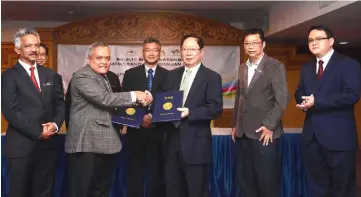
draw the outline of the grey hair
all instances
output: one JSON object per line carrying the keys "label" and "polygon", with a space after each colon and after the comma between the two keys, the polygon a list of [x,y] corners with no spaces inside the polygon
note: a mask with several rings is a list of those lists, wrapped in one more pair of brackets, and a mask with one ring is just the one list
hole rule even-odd
{"label": "grey hair", "polygon": [[17,48],[21,48],[21,44],[22,44],[21,38],[26,35],[33,35],[37,36],[37,37],[39,41],[40,44],[40,37],[38,33],[35,29],[27,28],[20,28],[14,35],[13,39],[15,47]]}
{"label": "grey hair", "polygon": [[93,50],[94,49],[98,47],[105,47],[109,48],[110,47],[106,44],[102,42],[96,42],[92,44],[91,44],[88,49],[87,51],[87,55],[88,57],[92,56]]}

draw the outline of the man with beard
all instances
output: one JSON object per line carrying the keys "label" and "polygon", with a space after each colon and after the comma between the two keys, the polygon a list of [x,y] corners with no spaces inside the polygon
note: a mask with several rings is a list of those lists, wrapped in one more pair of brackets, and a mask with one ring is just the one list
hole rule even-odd
{"label": "man with beard", "polygon": [[[148,188],[147,196],[152,197],[160,197],[164,196],[163,169],[163,161],[162,152],[164,136],[164,131],[161,124],[152,124],[152,109],[150,106],[144,116],[141,128],[138,129],[127,127],[127,161],[126,165],[127,177],[127,197],[144,197],[144,189],[145,177],[147,178]],[[133,91],[138,90],[142,91],[149,90],[153,95],[163,90],[168,71],[157,64],[161,53],[161,45],[158,39],[150,37],[144,40],[143,45],[143,50],[144,64],[130,69],[125,72],[122,85],[123,85],[123,91]]]}
{"label": "man with beard", "polygon": [[40,39],[39,34],[33,29],[24,28],[15,33],[14,38],[15,50],[19,57],[18,63],[13,67],[2,73],[1,81],[2,89],[1,104],[3,115],[8,122],[8,126],[4,146],[4,154],[8,160],[8,168],[10,172],[10,186],[9,197],[52,197],[56,165],[56,133],[62,125],[64,118],[64,97],[61,76],[51,70],[35,63],[39,55]]}

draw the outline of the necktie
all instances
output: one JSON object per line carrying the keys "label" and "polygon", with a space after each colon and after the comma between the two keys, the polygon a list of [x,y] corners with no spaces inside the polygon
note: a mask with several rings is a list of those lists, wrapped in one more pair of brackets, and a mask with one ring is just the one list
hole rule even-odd
{"label": "necktie", "polygon": [[35,67],[30,67],[30,71],[31,71],[30,77],[34,85],[40,94],[40,89],[37,81],[36,80],[34,72]]}
{"label": "necktie", "polygon": [[317,78],[320,79],[322,78],[323,72],[324,71],[323,64],[324,62],[321,60],[320,59],[318,63],[319,65],[317,74]]}
{"label": "necktie", "polygon": [[186,72],[182,82],[181,83],[180,90],[183,91],[183,107],[184,105],[188,94],[189,88],[189,83],[190,75],[192,71],[190,70],[186,70]]}
{"label": "necktie", "polygon": [[151,69],[149,69],[148,72],[148,91],[151,91],[152,87],[153,74],[153,70]]}

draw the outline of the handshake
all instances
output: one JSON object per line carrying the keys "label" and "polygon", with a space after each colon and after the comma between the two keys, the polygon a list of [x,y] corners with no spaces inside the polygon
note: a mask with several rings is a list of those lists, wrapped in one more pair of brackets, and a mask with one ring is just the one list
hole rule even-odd
{"label": "handshake", "polygon": [[152,103],[153,99],[152,94],[148,91],[143,92],[141,91],[134,91],[135,95],[136,95],[136,99],[137,103],[141,104],[143,106],[147,106]]}

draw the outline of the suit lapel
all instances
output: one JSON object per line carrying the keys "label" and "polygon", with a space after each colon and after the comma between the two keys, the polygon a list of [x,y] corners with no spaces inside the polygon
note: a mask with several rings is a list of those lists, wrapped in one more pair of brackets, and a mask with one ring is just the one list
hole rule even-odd
{"label": "suit lapel", "polygon": [[[250,83],[247,89],[246,90],[245,95],[247,95],[250,90],[251,90],[254,85],[259,79],[263,74],[264,66],[265,68],[265,62],[267,61],[267,57],[264,53],[264,55],[254,74]],[[247,77],[248,75],[248,69],[247,71]],[[248,80],[247,78],[247,82],[248,84]]]}
{"label": "suit lapel", "polygon": [[176,84],[175,82],[174,86],[175,84],[175,89],[178,90],[180,90],[180,86],[182,81],[183,74],[185,69],[184,65],[181,69],[177,70],[177,71],[176,75],[177,79],[175,79]]}
{"label": "suit lapel", "polygon": [[198,86],[204,81],[204,68],[203,64],[201,64],[197,72],[193,82],[191,85],[190,89],[187,96],[186,100],[184,104],[184,106],[187,106],[188,102],[193,95],[197,93],[196,91]]}
{"label": "suit lapel", "polygon": [[[145,66],[145,64],[142,65],[138,68],[141,69],[139,73],[140,74],[139,77],[140,82],[141,86],[142,88],[143,86],[144,90],[148,90],[148,84],[146,72],[147,72]],[[153,83],[152,85],[152,90],[153,88]]]}
{"label": "suit lapel", "polygon": [[47,88],[43,88],[45,87],[41,85],[44,84],[44,83],[46,79],[45,73],[43,67],[38,65],[37,67],[38,71],[39,79],[39,84],[40,82],[39,86],[41,90],[41,94],[40,92],[42,100],[43,101],[48,97],[44,96],[46,95]]}
{"label": "suit lapel", "polygon": [[239,83],[238,85],[241,92],[239,93],[244,94],[245,92],[246,87],[247,89],[248,83],[248,66],[245,63],[241,64],[241,65],[239,69],[238,75]]}
{"label": "suit lapel", "polygon": [[15,66],[19,73],[25,81],[30,87],[32,93],[33,92],[36,96],[37,98],[41,99],[41,96],[35,86],[27,72],[24,68],[20,63],[17,63]]}
{"label": "suit lapel", "polygon": [[152,85],[152,91],[150,92],[156,92],[156,89],[157,91],[159,84],[160,86],[160,81],[162,77],[162,71],[160,66],[158,64],[156,70],[153,80]]}

